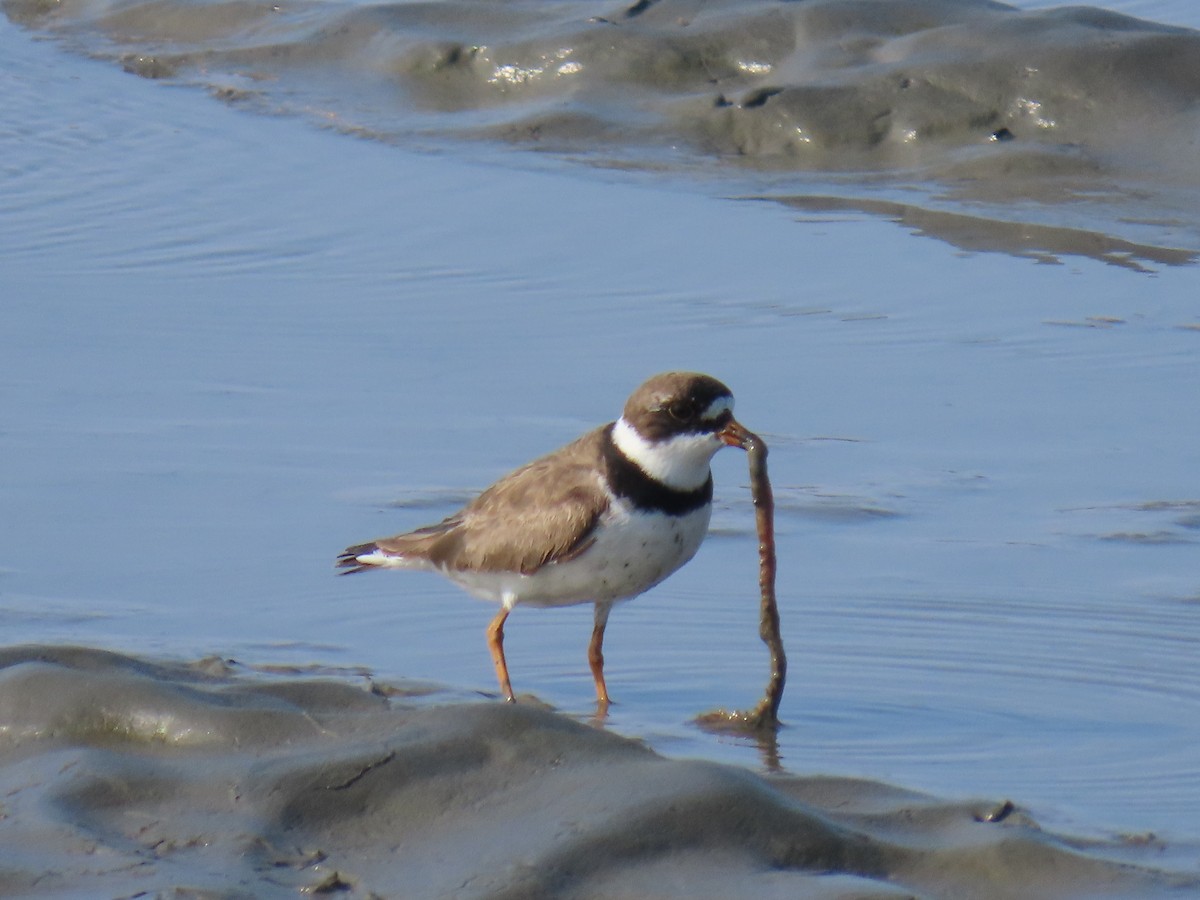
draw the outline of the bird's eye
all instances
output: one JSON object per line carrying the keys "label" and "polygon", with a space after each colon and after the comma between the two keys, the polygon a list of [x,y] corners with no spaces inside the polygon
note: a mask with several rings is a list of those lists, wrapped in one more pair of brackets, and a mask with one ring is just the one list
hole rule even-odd
{"label": "bird's eye", "polygon": [[667,407],[667,411],[672,418],[680,422],[686,422],[692,419],[695,413],[693,406],[689,401],[683,400],[679,400],[672,403]]}

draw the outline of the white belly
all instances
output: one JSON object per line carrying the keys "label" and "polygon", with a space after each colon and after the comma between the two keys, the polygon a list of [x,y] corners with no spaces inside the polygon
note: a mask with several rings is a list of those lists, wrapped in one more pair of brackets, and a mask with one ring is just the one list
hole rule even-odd
{"label": "white belly", "polygon": [[707,505],[683,516],[639,512],[619,500],[614,502],[594,533],[595,542],[583,553],[567,562],[549,564],[530,576],[514,573],[444,572],[446,576],[474,595],[508,605],[556,606],[630,599],[661,582],[695,555],[707,532],[711,514],[711,506]]}

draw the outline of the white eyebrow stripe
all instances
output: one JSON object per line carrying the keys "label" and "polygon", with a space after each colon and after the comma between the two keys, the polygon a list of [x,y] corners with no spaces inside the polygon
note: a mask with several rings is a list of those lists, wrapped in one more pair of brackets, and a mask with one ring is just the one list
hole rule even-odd
{"label": "white eyebrow stripe", "polygon": [[700,418],[703,421],[711,421],[715,420],[727,412],[732,414],[733,408],[733,397],[727,395],[716,398],[702,414]]}

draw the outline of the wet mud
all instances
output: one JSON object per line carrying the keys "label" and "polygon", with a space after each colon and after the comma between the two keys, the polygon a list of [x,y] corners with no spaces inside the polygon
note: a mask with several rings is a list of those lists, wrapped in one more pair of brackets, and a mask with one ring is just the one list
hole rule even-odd
{"label": "wet mud", "polygon": [[664,758],[637,742],[573,720],[533,703],[440,703],[394,691],[390,700],[355,679],[267,676],[211,659],[193,664],[158,662],[81,647],[23,646],[0,651],[0,890],[7,896],[101,895],[283,897],[302,892],[352,897],[959,897],[1183,896],[1199,887],[1194,881],[1108,857],[1128,853],[1129,847],[1078,842],[1043,832],[1025,811],[1004,799],[948,802],[880,783],[821,777],[769,776],[713,763]]}
{"label": "wet mud", "polygon": [[[192,72],[231,92],[238,88],[220,75],[241,77],[244,92],[268,92],[276,79],[369,74],[400,88],[395,104],[444,115],[434,128],[582,149],[604,142],[670,145],[682,139],[698,152],[791,168],[877,168],[941,165],[946,176],[1019,169],[1056,175],[1088,174],[1126,154],[1158,155],[1168,128],[1182,139],[1195,131],[1200,84],[1200,33],[1084,6],[1028,11],[987,0],[811,0],[801,3],[668,0],[628,7],[610,3],[458,2],[427,4],[204,3],[7,0],[8,15],[24,24],[100,33],[129,70],[152,78]],[[1178,174],[1194,180],[1196,147],[1182,140],[1168,154]]]}
{"label": "wet mud", "polygon": [[[200,83],[224,101],[264,112],[300,114],[347,133],[385,140],[470,139],[554,152],[598,165],[680,175],[697,170],[737,179],[740,188],[784,200],[831,196],[878,215],[900,206],[913,209],[920,223],[954,242],[1026,255],[1084,254],[1120,264],[1127,258],[1169,265],[1192,262],[1200,243],[1196,217],[1200,75],[1200,33],[1088,6],[1027,10],[988,0],[660,0],[635,3],[454,0],[429,4],[140,0],[5,0],[4,11],[16,22],[56,34],[143,77]],[[792,179],[802,172],[808,181],[801,191]]]}

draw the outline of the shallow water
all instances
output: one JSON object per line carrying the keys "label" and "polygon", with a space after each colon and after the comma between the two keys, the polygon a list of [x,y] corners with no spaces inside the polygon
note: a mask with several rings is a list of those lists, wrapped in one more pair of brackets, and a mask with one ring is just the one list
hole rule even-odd
{"label": "shallow water", "polygon": [[[711,371],[735,388],[740,419],[767,439],[778,504],[779,586],[791,670],[778,751],[786,771],[867,776],[950,797],[1007,795],[1051,825],[1077,834],[1154,833],[1166,840],[1165,862],[1197,868],[1200,722],[1197,449],[1200,330],[1195,267],[1116,249],[1153,273],[1103,263],[1104,254],[1032,247],[1040,266],[984,239],[971,251],[919,237],[850,203],[832,210],[720,199],[778,193],[775,182],[675,169],[666,179],[437,139],[417,149],[222,105],[191,88],[139,79],[0,21],[0,167],[0,622],[7,642],[75,642],[179,659],[216,654],[249,662],[365,666],[380,680],[414,678],[448,685],[465,696],[495,688],[481,632],[492,612],[429,575],[332,577],[332,557],[346,544],[436,519],[509,468],[615,415],[627,392],[651,372],[679,366]],[[752,704],[767,674],[757,626],[753,520],[742,457],[718,456],[715,532],[695,562],[658,589],[614,613],[606,648],[615,732],[643,737],[666,753],[759,764],[758,747],[702,733],[688,722],[704,709]],[[589,611],[517,611],[507,632],[515,688],[585,717],[592,688],[584,660]],[[1190,25],[1191,6],[1129,4],[1129,12]]]}

